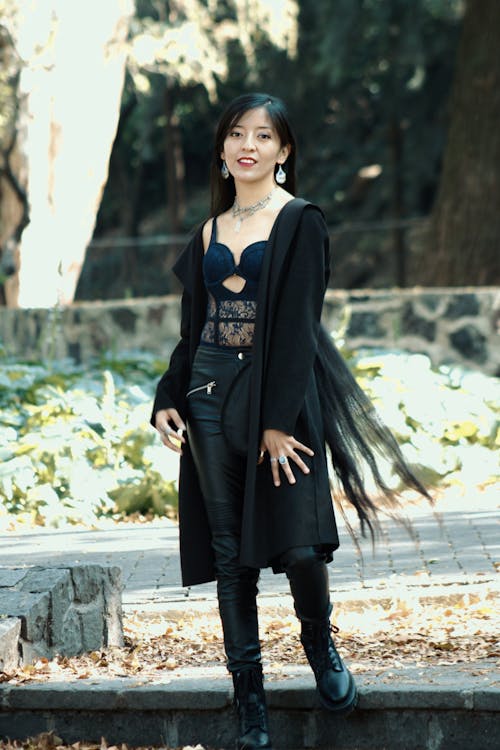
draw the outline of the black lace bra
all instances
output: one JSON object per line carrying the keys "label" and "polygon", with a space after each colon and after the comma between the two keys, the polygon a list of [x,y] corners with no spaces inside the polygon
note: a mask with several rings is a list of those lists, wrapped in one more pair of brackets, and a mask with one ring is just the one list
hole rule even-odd
{"label": "black lace bra", "polygon": [[[208,300],[206,320],[201,336],[201,343],[207,346],[248,348],[252,346],[255,321],[258,284],[266,241],[253,242],[244,249],[237,265],[231,251],[228,246],[217,241],[216,219],[213,218],[211,239],[203,260],[203,275],[208,294]],[[246,283],[241,292],[235,292],[226,287],[223,282],[232,275],[240,276]]]}

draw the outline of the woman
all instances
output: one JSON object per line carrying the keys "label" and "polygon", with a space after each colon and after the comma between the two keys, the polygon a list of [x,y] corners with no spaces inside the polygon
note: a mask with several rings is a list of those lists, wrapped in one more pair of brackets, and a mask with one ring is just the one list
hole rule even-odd
{"label": "woman", "polygon": [[301,627],[301,640],[315,676],[321,703],[333,712],[348,713],[357,702],[354,680],[338,654],[331,635],[328,566],[338,541],[326,461],[325,440],[332,449],[332,462],[348,498],[354,503],[362,520],[373,526],[376,508],[365,492],[357,461],[359,455],[371,466],[378,484],[389,499],[393,497],[378,474],[372,447],[377,443],[391,457],[406,481],[424,491],[407,469],[391,436],[381,426],[319,322],[329,274],[328,234],[320,209],[294,197],[296,145],[282,101],[266,94],[248,94],[234,99],[221,117],[216,135],[212,171],[212,217],[200,228],[173,268],[183,285],[181,339],[171,357],[169,368],[158,384],[152,420],[165,446],[181,454],[179,493],[181,560],[184,586],[216,579],[228,670],[232,673],[239,719],[238,749],[270,748],[259,644],[256,599],[259,569],[268,566],[287,575]]}

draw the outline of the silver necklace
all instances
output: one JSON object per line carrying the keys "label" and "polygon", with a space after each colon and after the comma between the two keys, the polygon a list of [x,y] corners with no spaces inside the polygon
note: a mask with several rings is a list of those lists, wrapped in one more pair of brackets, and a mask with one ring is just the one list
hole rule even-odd
{"label": "silver necklace", "polygon": [[258,201],[251,205],[246,207],[241,207],[236,196],[231,211],[232,217],[238,219],[234,228],[236,233],[240,231],[242,222],[247,218],[253,215],[258,211],[266,207],[270,201],[275,189],[274,187],[270,193]]}

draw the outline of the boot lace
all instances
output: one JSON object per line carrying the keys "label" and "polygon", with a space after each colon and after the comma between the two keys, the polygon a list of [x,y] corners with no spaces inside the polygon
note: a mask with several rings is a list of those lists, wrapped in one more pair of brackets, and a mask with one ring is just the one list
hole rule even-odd
{"label": "boot lace", "polygon": [[262,731],[266,731],[266,722],[265,709],[255,693],[250,693],[246,702],[240,705],[242,730],[244,734],[253,729],[258,729]]}
{"label": "boot lace", "polygon": [[305,629],[302,641],[310,664],[317,677],[332,669],[335,671],[342,671],[343,669],[340,657],[335,647],[332,635],[339,633],[339,628],[329,623],[318,625],[313,625]]}
{"label": "boot lace", "polygon": [[235,699],[240,719],[240,723],[242,734],[245,734],[253,729],[257,729],[264,732],[267,731],[267,720],[264,696],[259,675],[252,670],[248,670],[241,673],[238,678]]}
{"label": "boot lace", "polygon": [[336,634],[340,631],[338,627],[330,624],[328,630],[327,634],[328,642],[328,658],[330,663],[330,667],[336,671],[341,671],[343,669],[340,657],[335,647],[332,635]]}

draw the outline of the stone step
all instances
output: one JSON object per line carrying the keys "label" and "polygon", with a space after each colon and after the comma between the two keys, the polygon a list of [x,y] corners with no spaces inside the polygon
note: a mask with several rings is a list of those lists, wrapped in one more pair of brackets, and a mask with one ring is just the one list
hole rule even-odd
{"label": "stone step", "polygon": [[[382,674],[380,670],[357,676],[360,697],[357,709],[347,717],[338,717],[319,708],[311,675],[307,668],[297,667],[285,677],[266,681],[274,750],[305,750],[310,747],[331,750],[495,750],[500,746],[500,689],[494,667],[485,663],[459,666],[401,669]],[[99,743],[103,736],[109,745],[124,743],[134,746],[156,745],[166,749],[198,744],[216,750],[234,749],[235,722],[230,680],[222,668],[209,669],[190,669],[149,685],[132,678],[18,685],[0,684],[0,738],[22,739],[52,730],[67,743],[82,741]]]}
{"label": "stone step", "polygon": [[105,645],[121,645],[123,641],[121,595],[121,569],[115,566],[87,564],[68,566],[0,568],[0,669],[6,673],[20,664],[28,664],[40,657],[51,658],[57,653],[70,656],[86,651],[97,649]]}
{"label": "stone step", "polygon": [[3,616],[0,620],[0,672],[9,673],[13,671],[19,664],[19,651],[18,646],[21,629],[21,619]]}

